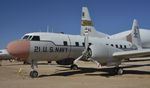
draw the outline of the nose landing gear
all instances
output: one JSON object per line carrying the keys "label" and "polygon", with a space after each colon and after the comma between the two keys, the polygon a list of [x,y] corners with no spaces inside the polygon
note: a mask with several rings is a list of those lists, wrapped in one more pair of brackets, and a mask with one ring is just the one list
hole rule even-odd
{"label": "nose landing gear", "polygon": [[38,76],[38,72],[34,69],[34,64],[38,69],[37,63],[32,60],[31,64],[31,68],[30,77],[35,78],[39,77]]}
{"label": "nose landing gear", "polygon": [[35,78],[39,77],[38,76],[38,72],[35,70],[34,70],[30,72],[30,77]]}

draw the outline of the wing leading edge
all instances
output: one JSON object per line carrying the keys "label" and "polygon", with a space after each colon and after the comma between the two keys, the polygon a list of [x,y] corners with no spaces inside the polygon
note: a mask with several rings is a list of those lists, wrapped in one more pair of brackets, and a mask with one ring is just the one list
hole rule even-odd
{"label": "wing leading edge", "polygon": [[126,58],[139,57],[146,56],[150,55],[150,49],[142,49],[138,50],[126,51],[119,52],[115,52],[113,55],[113,57],[121,59]]}

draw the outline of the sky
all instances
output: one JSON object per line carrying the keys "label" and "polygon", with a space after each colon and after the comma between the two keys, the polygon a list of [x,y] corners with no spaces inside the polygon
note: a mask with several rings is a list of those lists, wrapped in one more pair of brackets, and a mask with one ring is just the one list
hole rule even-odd
{"label": "sky", "polygon": [[12,41],[20,39],[24,34],[32,32],[41,32],[39,31],[45,32],[46,30],[47,25],[49,25],[50,29],[51,32],[52,28],[56,33],[63,32],[66,34],[80,35],[81,14],[82,8],[83,6],[87,6],[89,10],[92,21],[96,29],[99,31],[110,35],[125,31],[131,29],[132,25],[134,19],[138,19],[139,27],[142,28],[146,29],[150,29],[150,0],[0,0],[0,49],[2,49],[6,48],[7,44]]}

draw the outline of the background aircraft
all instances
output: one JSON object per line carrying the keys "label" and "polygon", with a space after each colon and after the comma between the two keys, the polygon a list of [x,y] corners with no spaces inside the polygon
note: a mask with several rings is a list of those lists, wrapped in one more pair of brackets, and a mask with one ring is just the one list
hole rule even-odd
{"label": "background aircraft", "polygon": [[2,49],[4,50],[0,50],[0,65],[1,67],[2,60],[9,60],[11,63],[14,58],[15,57],[13,57],[8,53],[6,49]]}
{"label": "background aircraft", "polygon": [[[89,31],[89,36],[102,38],[106,37],[112,39],[119,39],[128,41],[132,42],[129,40],[129,37],[131,37],[132,30],[130,30],[119,33],[111,35],[105,34],[96,30],[92,22],[89,12],[87,7],[82,7],[82,16],[81,27],[81,31],[80,35],[84,35],[84,30],[88,29]],[[149,39],[150,30],[142,29],[139,28],[140,33],[141,43],[142,48],[150,48],[150,37]],[[87,24],[89,25],[84,25]]]}

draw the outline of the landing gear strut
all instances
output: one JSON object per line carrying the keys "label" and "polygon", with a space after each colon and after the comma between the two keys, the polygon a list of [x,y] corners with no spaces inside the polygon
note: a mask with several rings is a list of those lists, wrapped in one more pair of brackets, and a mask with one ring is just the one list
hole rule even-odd
{"label": "landing gear strut", "polygon": [[32,59],[31,65],[31,69],[32,69],[30,73],[30,77],[35,78],[39,77],[38,76],[38,72],[34,69],[34,64],[37,68],[37,63],[35,63]]}
{"label": "landing gear strut", "polygon": [[123,73],[123,68],[119,67],[115,67],[114,70],[115,74],[118,75],[122,75]]}
{"label": "landing gear strut", "polygon": [[79,67],[75,64],[72,64],[71,66],[71,70],[77,70],[78,68]]}
{"label": "landing gear strut", "polygon": [[51,61],[48,61],[48,65],[52,64],[51,63]]}
{"label": "landing gear strut", "polygon": [[2,60],[0,60],[0,66],[2,66]]}

